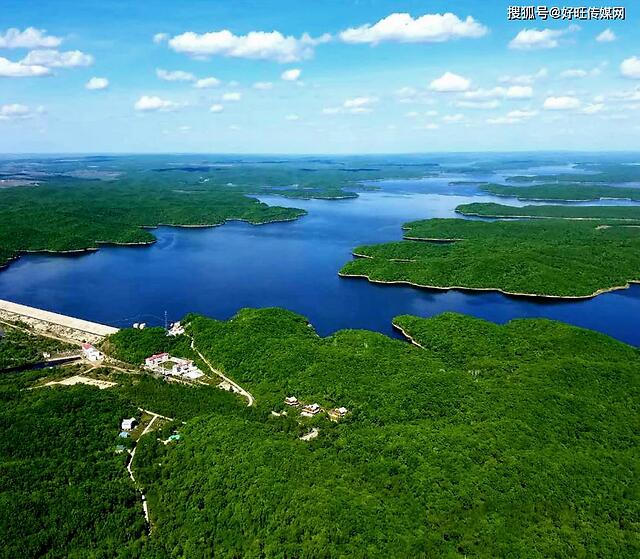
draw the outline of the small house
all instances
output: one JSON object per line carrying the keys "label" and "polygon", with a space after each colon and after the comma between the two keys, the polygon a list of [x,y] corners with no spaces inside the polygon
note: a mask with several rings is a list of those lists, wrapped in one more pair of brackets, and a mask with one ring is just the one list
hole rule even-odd
{"label": "small house", "polygon": [[129,437],[129,433],[125,431],[121,431],[119,434],[119,437],[125,439]]}
{"label": "small house", "polygon": [[343,407],[340,407],[334,410],[335,414],[341,417],[344,417],[348,412],[347,408]]}
{"label": "small house", "polygon": [[133,416],[132,418],[124,419],[123,420],[121,424],[121,429],[125,431],[129,431],[133,429],[134,429],[138,422],[137,421]]}
{"label": "small house", "polygon": [[103,359],[103,354],[99,351],[92,345],[88,343],[82,343],[82,354],[87,360],[95,362]]}
{"label": "small house", "polygon": [[168,337],[169,336],[176,336],[181,335],[185,333],[185,329],[184,328],[179,321],[174,323],[173,323],[167,332]]}
{"label": "small house", "polygon": [[126,451],[126,447],[123,445],[120,444],[116,446],[115,451],[118,454],[124,453]]}
{"label": "small house", "polygon": [[306,414],[315,415],[319,412],[321,411],[321,410],[320,406],[316,403],[312,404],[311,404],[304,407],[303,410]]}
{"label": "small house", "polygon": [[298,399],[294,396],[290,396],[285,398],[285,404],[291,406],[298,406],[299,404]]}

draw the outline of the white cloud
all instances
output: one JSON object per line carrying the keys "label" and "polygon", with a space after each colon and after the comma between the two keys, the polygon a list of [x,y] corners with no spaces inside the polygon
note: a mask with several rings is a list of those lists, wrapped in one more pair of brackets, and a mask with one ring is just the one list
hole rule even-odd
{"label": "white cloud", "polygon": [[285,120],[290,121],[297,121],[300,119],[299,115],[295,114],[289,114],[285,116]]}
{"label": "white cloud", "polygon": [[241,93],[237,92],[227,92],[229,93],[225,93],[221,96],[223,101],[228,101],[235,102],[240,101],[242,96]]}
{"label": "white cloud", "polygon": [[297,68],[293,68],[285,71],[281,73],[281,79],[287,81],[294,81],[298,80],[301,74],[301,70]]}
{"label": "white cloud", "polygon": [[199,79],[194,83],[194,87],[200,89],[206,89],[218,87],[221,83],[220,80],[214,77],[209,77],[205,78]]}
{"label": "white cloud", "polygon": [[565,78],[572,79],[579,78],[583,78],[589,75],[589,72],[581,69],[569,69],[561,72],[560,77]]}
{"label": "white cloud", "polygon": [[537,115],[537,111],[527,110],[515,110],[507,113],[506,115],[494,118],[490,118],[485,121],[489,124],[496,124],[500,125],[505,124],[516,124],[520,123]]}
{"label": "white cloud", "polygon": [[169,38],[169,34],[165,33],[155,33],[153,37],[153,41],[155,44],[159,44],[164,42],[168,40]]}
{"label": "white cloud", "polygon": [[192,127],[187,125],[182,125],[184,126],[180,126],[178,130],[181,132],[185,133],[191,131]]}
{"label": "white cloud", "polygon": [[328,107],[323,109],[323,114],[330,115],[341,113],[362,114],[366,114],[372,112],[372,106],[378,102],[378,97],[373,97],[361,96],[358,97],[346,99],[340,107]]}
{"label": "white cloud", "polygon": [[31,118],[38,113],[44,113],[44,107],[38,107],[38,109],[34,111],[29,107],[22,104],[15,103],[11,104],[0,105],[0,120],[18,120]]}
{"label": "white cloud", "polygon": [[623,61],[620,66],[620,71],[623,76],[628,78],[635,79],[640,79],[640,58],[633,56]]}
{"label": "white cloud", "polygon": [[509,47],[510,49],[525,50],[550,49],[559,46],[559,39],[568,33],[578,30],[578,26],[570,26],[569,28],[562,30],[542,29],[544,30],[532,29],[524,29],[519,32],[514,39],[510,40]]}
{"label": "white cloud", "polygon": [[109,80],[105,78],[97,77],[93,77],[85,84],[85,88],[89,90],[103,90],[109,87]]}
{"label": "white cloud", "polygon": [[165,100],[157,96],[145,96],[140,97],[134,106],[135,110],[144,112],[161,111],[170,111],[179,108],[182,104],[167,100]]}
{"label": "white cloud", "polygon": [[426,124],[419,125],[414,127],[413,129],[416,130],[435,130],[439,129],[439,125],[436,123],[424,123]]}
{"label": "white cloud", "polygon": [[559,97],[550,96],[544,101],[543,108],[546,110],[570,110],[579,108],[581,104],[579,99],[575,97],[571,96],[557,96]]}
{"label": "white cloud", "polygon": [[548,76],[548,70],[545,68],[541,68],[534,74],[527,74],[512,76],[506,75],[499,78],[498,81],[501,83],[507,83],[515,85],[531,85],[540,79],[544,78]]}
{"label": "white cloud", "polygon": [[36,50],[30,51],[27,55],[20,63],[30,65],[39,65],[51,68],[68,68],[88,66],[92,65],[94,61],[93,56],[84,53],[78,50],[62,52],[50,49]]}
{"label": "white cloud", "polygon": [[595,114],[601,112],[605,109],[605,105],[602,103],[593,103],[595,104],[590,104],[584,107],[581,112],[588,115]]}
{"label": "white cloud", "polygon": [[162,80],[172,82],[190,82],[195,81],[196,77],[191,73],[180,70],[170,71],[158,68],[156,72],[157,77]]}
{"label": "white cloud", "polygon": [[354,28],[350,28],[340,33],[340,39],[347,43],[365,43],[376,44],[387,41],[392,41],[406,43],[418,43],[441,42],[459,38],[477,38],[485,35],[488,29],[470,16],[461,21],[454,13],[434,14],[426,14],[414,19],[409,13],[393,13],[373,25],[367,24]]}
{"label": "white cloud", "polygon": [[213,113],[219,113],[223,111],[224,109],[223,105],[221,104],[214,104],[210,107],[209,111]]}
{"label": "white cloud", "polygon": [[61,38],[47,35],[45,30],[40,30],[33,27],[29,27],[22,31],[16,28],[10,28],[4,34],[0,34],[0,48],[25,48],[29,49],[38,48],[54,48],[59,46],[62,42]]}
{"label": "white cloud", "polygon": [[434,91],[443,92],[462,92],[468,90],[470,87],[471,81],[464,77],[451,72],[445,72],[442,76],[436,79],[431,82],[429,88]]}
{"label": "white cloud", "polygon": [[478,89],[465,92],[463,96],[467,99],[527,99],[533,97],[533,90],[531,86],[512,85],[514,86],[504,87],[500,86],[489,89]]}
{"label": "white cloud", "polygon": [[455,102],[455,105],[460,108],[480,109],[487,110],[494,109],[500,106],[500,102],[494,99],[495,100],[479,101],[466,101],[464,100]]}
{"label": "white cloud", "polygon": [[419,113],[415,111],[412,111],[405,113],[405,117],[410,118],[417,118],[419,115]]}
{"label": "white cloud", "polygon": [[22,62],[14,62],[0,56],[0,77],[9,77],[13,78],[26,77],[38,77],[50,75],[51,73],[50,69],[41,65],[29,65]]}
{"label": "white cloud", "polygon": [[273,88],[273,83],[271,82],[266,82],[262,81],[264,82],[255,82],[252,87],[255,89],[260,90],[269,90]]}
{"label": "white cloud", "polygon": [[300,38],[285,36],[277,31],[268,32],[254,31],[250,32],[246,35],[234,35],[229,29],[201,34],[191,32],[187,32],[169,39],[168,45],[175,51],[199,58],[204,58],[215,55],[240,58],[270,60],[282,63],[288,63],[310,58],[313,54],[315,45],[331,40],[329,35],[324,35],[318,38],[313,38],[307,34],[303,34]]}
{"label": "white cloud", "polygon": [[343,106],[346,108],[356,108],[370,105],[375,103],[378,99],[374,97],[368,97],[362,96],[345,100]]}
{"label": "white cloud", "polygon": [[[640,101],[640,87],[636,87],[635,89],[627,91],[623,91],[615,94],[612,96],[626,102],[635,102]],[[604,99],[595,99],[596,102],[600,102],[604,101]]]}
{"label": "white cloud", "polygon": [[607,28],[596,37],[596,41],[603,43],[615,41],[617,38],[614,32],[609,28]]}
{"label": "white cloud", "polygon": [[458,114],[449,115],[445,115],[442,117],[442,121],[446,123],[452,123],[459,122],[463,120],[464,120],[464,115],[460,113],[456,113]]}

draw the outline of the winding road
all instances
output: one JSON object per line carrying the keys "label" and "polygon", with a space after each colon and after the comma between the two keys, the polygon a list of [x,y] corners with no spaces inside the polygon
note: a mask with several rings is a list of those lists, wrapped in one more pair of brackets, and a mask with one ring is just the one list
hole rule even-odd
{"label": "winding road", "polygon": [[213,374],[221,378],[232,386],[234,392],[239,393],[248,400],[248,408],[254,405],[255,401],[254,397],[250,393],[220,371],[212,366],[211,364],[197,348],[195,344],[193,336],[189,336],[191,340],[191,348],[197,353],[200,358],[209,368]]}

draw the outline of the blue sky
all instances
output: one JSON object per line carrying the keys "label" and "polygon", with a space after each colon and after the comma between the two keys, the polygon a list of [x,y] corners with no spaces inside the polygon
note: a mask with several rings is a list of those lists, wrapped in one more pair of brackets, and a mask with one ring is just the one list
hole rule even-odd
{"label": "blue sky", "polygon": [[510,150],[635,150],[640,148],[640,7],[636,2],[617,0],[614,5],[627,7],[626,21],[508,21],[507,8],[517,2],[487,1],[391,1],[365,0],[231,1],[192,0],[185,2],[104,0],[95,2],[4,0],[0,25],[0,152],[196,152],[281,153],[369,153]]}

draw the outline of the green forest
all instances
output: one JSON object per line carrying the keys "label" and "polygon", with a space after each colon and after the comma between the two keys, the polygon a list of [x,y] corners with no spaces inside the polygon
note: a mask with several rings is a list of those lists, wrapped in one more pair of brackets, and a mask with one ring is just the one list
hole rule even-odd
{"label": "green forest", "polygon": [[574,221],[562,219],[496,221],[492,222],[455,219],[431,219],[404,224],[404,240],[356,248],[353,253],[358,257],[346,264],[339,273],[343,276],[367,277],[370,281],[407,283],[418,286],[442,288],[458,287],[473,289],[491,289],[513,294],[562,297],[589,297],[602,290],[625,286],[628,282],[640,280],[640,230],[615,221]]}
{"label": "green forest", "polygon": [[[4,375],[0,381],[3,402],[1,435],[0,550],[1,557],[124,557],[128,558],[281,557],[631,557],[640,553],[640,511],[638,443],[640,406],[638,350],[598,333],[547,320],[522,319],[502,325],[451,313],[428,319],[398,316],[393,324],[413,340],[413,344],[369,331],[344,330],[322,339],[302,316],[280,309],[245,309],[227,322],[189,314],[183,321],[195,344],[208,360],[256,396],[256,405],[250,408],[238,397],[209,385],[186,386],[139,374],[103,371],[117,386],[104,390],[84,386],[40,388],[49,371]],[[152,530],[147,534],[138,495],[125,469],[125,455],[114,453],[120,418],[136,415],[138,406],[177,420],[139,439],[133,466],[149,504]],[[189,349],[189,336],[168,339],[160,329],[119,331],[103,344],[106,352],[139,366],[142,354],[168,349],[180,355]],[[329,421],[325,412],[308,420],[289,407],[287,416],[273,417],[289,394],[327,409],[344,405],[350,412],[338,422]],[[167,446],[159,441],[178,429],[182,439]],[[306,443],[298,438],[315,426],[320,436]]]}
{"label": "green forest", "polygon": [[482,185],[481,189],[491,194],[504,197],[514,197],[520,200],[571,201],[586,201],[604,199],[619,199],[640,200],[640,188],[623,187],[606,185],[599,185],[580,183],[569,183],[561,182],[556,184],[522,185],[511,185],[489,184]]}
{"label": "green forest", "polygon": [[544,218],[589,219],[600,219],[634,221],[640,221],[640,206],[578,206],[556,205],[530,205],[522,207],[509,206],[493,203],[473,203],[460,205],[456,208],[456,212],[468,216],[474,216],[498,218],[519,218],[523,217]]}

